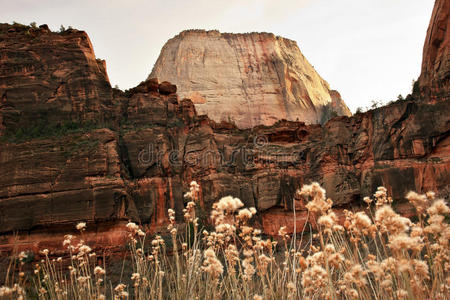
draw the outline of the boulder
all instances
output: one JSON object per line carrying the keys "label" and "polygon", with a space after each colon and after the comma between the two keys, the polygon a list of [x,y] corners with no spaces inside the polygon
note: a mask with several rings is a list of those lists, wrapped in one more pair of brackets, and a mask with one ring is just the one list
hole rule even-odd
{"label": "boulder", "polygon": [[167,95],[172,94],[177,92],[177,86],[167,81],[163,81],[165,82],[160,83],[158,87],[160,94]]}

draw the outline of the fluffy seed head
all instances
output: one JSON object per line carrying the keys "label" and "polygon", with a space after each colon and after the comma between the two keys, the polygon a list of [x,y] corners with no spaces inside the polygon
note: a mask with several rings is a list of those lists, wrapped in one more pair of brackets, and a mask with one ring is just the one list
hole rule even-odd
{"label": "fluffy seed head", "polygon": [[86,224],[85,222],[81,222],[76,225],[76,229],[80,231],[84,231],[86,228]]}

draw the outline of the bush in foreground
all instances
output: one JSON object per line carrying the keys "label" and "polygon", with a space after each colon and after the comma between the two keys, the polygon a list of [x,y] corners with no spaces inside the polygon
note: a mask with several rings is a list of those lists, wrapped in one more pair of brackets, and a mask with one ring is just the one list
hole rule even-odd
{"label": "bush in foreground", "polygon": [[[245,208],[239,199],[228,196],[215,203],[209,220],[215,228],[210,232],[200,229],[195,209],[200,187],[193,181],[190,191],[184,196],[190,199],[184,211],[185,224],[175,224],[175,211],[168,209],[169,223],[168,229],[172,238],[172,247],[166,247],[165,241],[158,235],[148,242],[149,236],[135,223],[128,223],[133,272],[130,279],[132,284],[121,283],[114,286],[108,280],[106,267],[95,265],[95,254],[82,240],[85,222],[77,225],[81,238],[77,243],[72,235],[67,235],[63,243],[70,253],[69,266],[63,267],[63,258],[50,259],[48,249],[41,250],[46,259],[35,265],[33,278],[26,279],[19,264],[18,272],[11,272],[6,285],[0,288],[0,299],[25,299],[24,285],[29,281],[40,299],[106,299],[106,295],[119,299],[352,299],[446,299],[450,292],[449,261],[450,227],[446,220],[450,210],[443,199],[435,199],[434,192],[423,195],[411,192],[406,196],[417,212],[417,223],[399,215],[391,207],[392,199],[388,197],[385,188],[379,187],[373,198],[363,198],[368,206],[367,211],[355,212],[345,211],[345,221],[340,224],[332,208],[332,201],[326,198],[324,190],[316,183],[303,186],[299,194],[308,200],[307,209],[317,228],[316,234],[307,235],[300,231],[299,238],[287,235],[284,226],[279,230],[279,242],[261,238],[261,231],[250,226],[249,222],[256,213],[256,208]],[[27,256],[22,252],[17,258],[23,263]]]}

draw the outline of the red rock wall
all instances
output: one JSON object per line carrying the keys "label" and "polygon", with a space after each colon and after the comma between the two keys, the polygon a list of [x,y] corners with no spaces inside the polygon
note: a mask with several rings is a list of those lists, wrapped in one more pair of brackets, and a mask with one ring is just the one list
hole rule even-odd
{"label": "red rock wall", "polygon": [[[167,207],[174,207],[180,216],[183,205],[182,195],[191,180],[197,180],[202,186],[202,199],[205,211],[222,196],[231,195],[241,198],[247,206],[254,206],[261,212],[280,209],[290,212],[295,191],[303,184],[318,180],[338,206],[353,205],[364,196],[372,194],[379,185],[385,185],[396,199],[402,199],[407,191],[444,190],[448,184],[450,163],[448,123],[450,122],[448,103],[442,102],[433,104],[409,102],[401,102],[349,118],[343,117],[332,120],[324,126],[310,126],[294,122],[280,122],[273,127],[258,127],[251,131],[221,126],[203,118],[183,119],[190,107],[174,103],[175,118],[170,120],[170,110],[146,109],[147,105],[167,107],[171,97],[139,94],[130,97],[145,99],[142,112],[128,118],[129,122],[142,122],[144,117],[153,118],[149,111],[158,111],[159,124],[150,120],[146,126],[127,125],[116,130],[100,129],[84,134],[77,134],[51,139],[37,139],[24,143],[2,143],[0,154],[0,169],[3,175],[0,180],[0,229],[4,232],[15,230],[27,230],[60,224],[74,224],[79,221],[98,222],[130,219],[147,224],[152,228],[164,226]],[[31,210],[24,214],[24,206]]]}
{"label": "red rock wall", "polygon": [[[131,220],[142,223],[151,232],[161,230],[166,224],[166,210],[174,207],[180,220],[184,203],[183,195],[192,179],[198,181],[202,187],[201,206],[206,216],[213,202],[226,195],[238,197],[248,206],[255,206],[260,213],[257,222],[269,232],[274,232],[275,220],[288,223],[295,191],[303,184],[317,181],[324,187],[339,209],[359,204],[363,196],[371,195],[379,185],[386,186],[395,199],[402,199],[408,190],[448,192],[450,173],[450,107],[448,98],[437,101],[400,101],[385,107],[348,117],[336,117],[324,125],[306,125],[301,122],[280,121],[270,127],[262,126],[244,130],[226,122],[215,123],[206,116],[198,116],[191,100],[179,100],[174,86],[151,79],[126,92],[110,89],[104,68],[94,64],[93,51],[85,33],[73,31],[60,34],[41,32],[35,36],[24,29],[10,31],[11,25],[1,25],[1,43],[9,49],[0,62],[0,74],[6,74],[13,62],[18,71],[0,78],[0,85],[3,95],[0,111],[4,135],[0,142],[0,230],[4,244],[11,244],[10,236],[15,230],[28,238],[27,245],[34,245],[32,236],[44,238],[46,232],[63,232],[81,221],[87,221],[88,227],[104,241],[114,243],[118,240],[97,231],[98,226],[105,226],[102,232]],[[16,139],[10,134],[34,120],[56,124],[68,119],[79,122],[100,120],[110,124],[109,128],[85,128],[61,134],[50,134],[33,138]],[[58,85],[61,78],[52,74],[61,68],[74,71],[62,78],[75,78],[50,102],[55,109],[50,117],[40,111],[50,111],[47,90]],[[27,47],[29,53],[35,53],[29,65],[25,56],[11,62],[13,48]],[[44,38],[55,52],[39,52]],[[85,88],[80,89],[76,82],[82,82]],[[300,209],[298,216],[305,215]]]}
{"label": "red rock wall", "polygon": [[71,121],[89,121],[101,123],[112,119],[113,104],[112,91],[106,71],[105,62],[96,59],[89,37],[84,31],[70,30],[63,33],[54,33],[44,28],[35,28],[19,25],[0,24],[0,137],[6,128],[11,131],[23,128],[47,124],[54,122],[65,123]]}
{"label": "red rock wall", "polygon": [[450,99],[450,19],[450,0],[436,0],[425,40],[423,52],[422,70],[419,80],[420,91],[423,97],[429,101],[437,101]]}

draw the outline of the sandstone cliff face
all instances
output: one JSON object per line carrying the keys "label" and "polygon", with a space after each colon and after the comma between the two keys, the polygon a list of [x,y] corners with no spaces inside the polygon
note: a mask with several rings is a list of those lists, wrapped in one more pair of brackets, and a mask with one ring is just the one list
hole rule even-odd
{"label": "sandstone cliff face", "polygon": [[358,204],[362,196],[369,195],[380,185],[384,185],[396,199],[402,199],[408,190],[426,191],[431,190],[441,191],[448,187],[450,164],[450,138],[447,131],[450,118],[448,102],[432,104],[403,102],[352,117],[335,118],[324,126],[305,124],[301,122],[279,122],[273,127],[257,127],[252,130],[240,130],[227,124],[218,124],[202,116],[197,117],[191,101],[187,100],[179,102],[174,95],[162,95],[155,92],[120,95],[127,100],[128,124],[114,130],[98,129],[82,134],[77,133],[50,139],[36,139],[23,143],[1,142],[0,170],[3,175],[0,181],[0,231],[29,230],[58,225],[67,225],[82,221],[96,224],[134,220],[144,224],[153,232],[165,224],[167,208],[174,208],[180,217],[184,201],[182,196],[191,180],[197,180],[202,187],[201,206],[206,212],[221,196],[230,195],[238,197],[248,206],[255,206],[260,213],[260,224],[265,224],[275,215],[289,216],[295,192],[302,184],[317,181],[323,185],[338,207]]}
{"label": "sandstone cliff face", "polygon": [[106,71],[105,62],[96,59],[88,36],[84,31],[70,30],[63,33],[51,33],[46,26],[39,28],[33,28],[21,25],[0,24],[0,136],[5,129],[14,130],[27,127],[36,126],[38,121],[43,123],[93,120],[100,122],[111,118],[112,102],[112,92]]}
{"label": "sandstone cliff face", "polygon": [[450,100],[450,15],[450,1],[446,0],[436,0],[428,29],[423,51],[422,71],[418,81],[421,94],[426,99],[430,101]]}
{"label": "sandstone cliff face", "polygon": [[122,170],[116,134],[108,129],[99,129],[86,134],[75,134],[65,137],[31,141],[26,143],[2,143],[0,153],[1,174],[0,185],[0,227],[5,231],[36,228],[67,223],[83,219],[90,221],[111,221],[133,215],[138,216],[135,208],[130,206],[124,180],[120,175]]}
{"label": "sandstone cliff face", "polygon": [[230,121],[243,128],[248,128],[258,125],[271,125],[280,119],[299,120],[308,123],[319,123],[327,120],[332,112],[338,115],[352,115],[338,93],[332,93],[327,82],[323,80],[299,50],[296,42],[267,33],[229,34],[216,31],[190,30],[182,32],[165,44],[149,78],[156,77],[173,82],[177,85],[180,97],[192,99],[199,114],[206,114],[214,121]]}
{"label": "sandstone cliff face", "polygon": [[[98,114],[111,126],[81,127],[66,132],[27,138],[4,135],[0,140],[0,247],[12,247],[12,232],[19,231],[21,247],[36,247],[44,245],[43,239],[57,247],[56,234],[63,234],[77,222],[86,220],[94,232],[88,233],[90,246],[118,243],[124,239],[123,223],[132,220],[142,223],[148,231],[153,232],[165,228],[167,208],[173,208],[181,220],[184,203],[183,194],[192,179],[201,184],[200,206],[207,215],[212,203],[227,195],[238,197],[248,206],[255,206],[259,212],[257,221],[267,233],[276,233],[280,225],[293,225],[291,210],[296,189],[306,182],[317,181],[325,187],[338,208],[359,205],[362,197],[373,193],[378,186],[385,185],[396,200],[402,200],[407,190],[448,192],[450,173],[450,101],[400,101],[385,107],[352,116],[334,118],[322,126],[290,121],[279,121],[273,126],[257,126],[251,129],[241,129],[228,122],[215,122],[204,115],[198,115],[192,101],[177,97],[176,86],[151,79],[126,92],[110,89],[104,68],[89,67],[78,73],[85,85],[102,91],[98,78],[103,78],[105,98],[89,98],[84,94],[56,97],[54,105],[61,108],[70,99],[77,103],[96,104],[111,98],[112,107],[105,104],[100,110],[72,111],[82,122]],[[27,124],[34,112],[43,108],[41,98],[32,98],[33,90],[26,89],[21,81],[33,80],[37,90],[42,87],[58,85],[60,78],[40,72],[29,78],[25,75],[0,77],[0,85],[5,95],[17,93],[34,100],[27,106],[22,97],[8,98],[8,106],[2,106],[2,116],[6,116],[5,132]],[[72,31],[64,35],[50,34],[48,43],[59,47],[56,54],[42,53],[49,62],[66,57],[61,63],[71,70],[79,70],[79,60],[69,60],[71,53],[77,57],[86,46],[82,43],[75,48],[58,46],[79,37],[80,32]],[[8,25],[0,43],[27,45],[36,37],[11,32]],[[36,112],[34,121],[59,123],[65,114],[63,109],[61,115],[49,116]],[[305,222],[304,203],[295,198],[299,225]],[[21,112],[18,119],[11,118],[7,112],[13,109]],[[30,53],[37,53],[40,43],[28,48]],[[48,70],[56,67],[44,65],[41,69]],[[35,61],[45,60],[34,54]],[[339,98],[333,91],[330,96]],[[15,63],[22,66],[21,59]]]}

